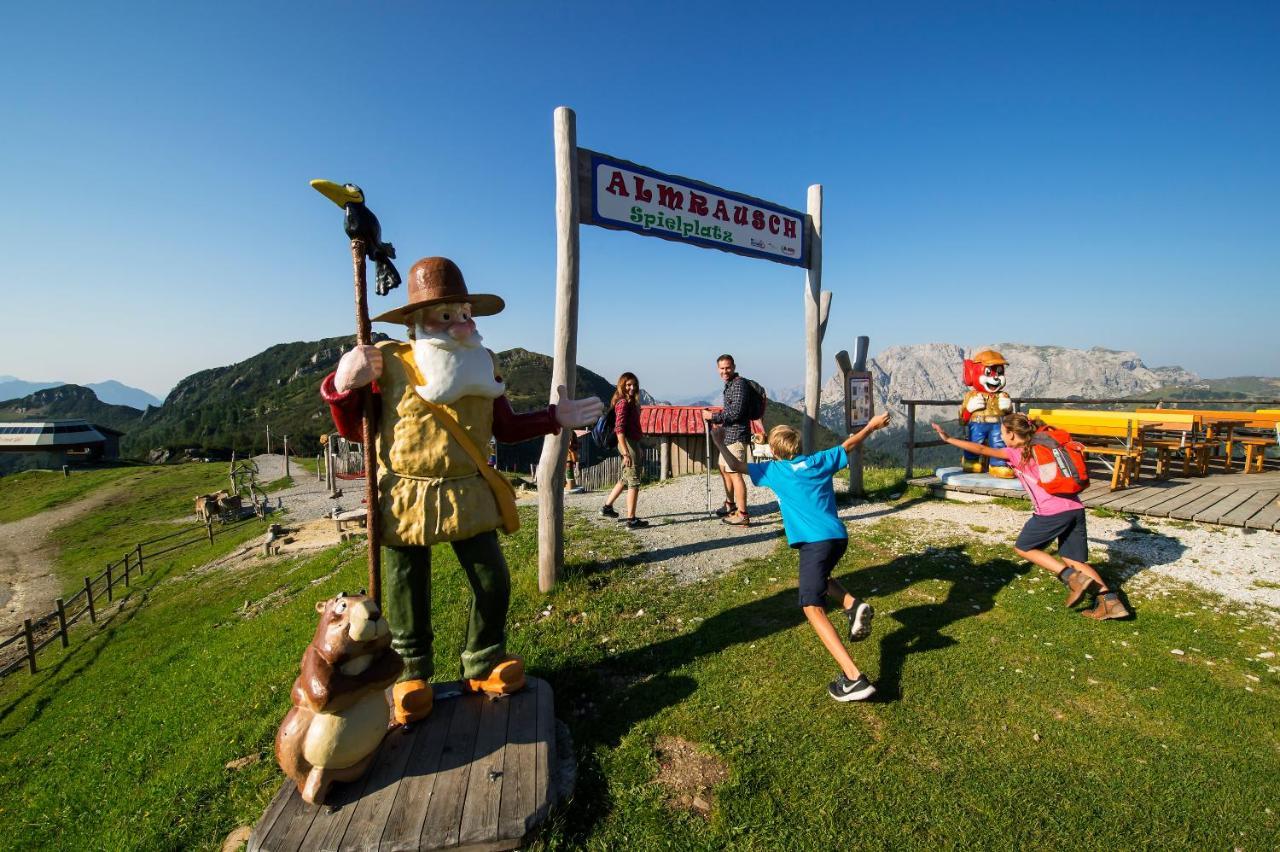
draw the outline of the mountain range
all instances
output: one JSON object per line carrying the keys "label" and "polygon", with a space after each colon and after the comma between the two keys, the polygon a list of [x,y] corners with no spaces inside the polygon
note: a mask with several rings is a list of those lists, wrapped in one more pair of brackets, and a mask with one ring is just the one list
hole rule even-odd
{"label": "mountain range", "polygon": [[[107,380],[102,382],[88,384],[83,386],[93,391],[99,401],[112,405],[122,405],[144,410],[147,406],[160,406],[162,401],[146,391],[123,384],[115,380]],[[0,375],[0,402],[22,398],[40,390],[65,386],[76,386],[62,381],[26,381],[10,375]]]}

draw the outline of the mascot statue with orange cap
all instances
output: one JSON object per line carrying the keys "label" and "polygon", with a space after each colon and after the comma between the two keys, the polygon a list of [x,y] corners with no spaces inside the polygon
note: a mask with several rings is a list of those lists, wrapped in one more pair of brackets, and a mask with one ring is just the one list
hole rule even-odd
{"label": "mascot statue with orange cap", "polygon": [[[963,361],[963,381],[970,389],[962,399],[960,417],[970,441],[997,449],[1004,447],[1001,435],[1001,419],[1013,410],[1012,401],[1004,389],[1006,385],[1005,373],[1006,361],[998,351],[984,350]],[[964,452],[962,469],[966,473],[982,473],[984,462],[989,462],[988,474],[999,478],[1012,479],[1015,475],[1004,460],[984,457]]]}

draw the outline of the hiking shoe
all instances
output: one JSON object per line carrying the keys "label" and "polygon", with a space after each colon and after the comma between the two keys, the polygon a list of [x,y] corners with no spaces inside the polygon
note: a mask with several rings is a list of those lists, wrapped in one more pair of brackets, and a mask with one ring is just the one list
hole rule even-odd
{"label": "hiking shoe", "polygon": [[1131,614],[1120,600],[1118,594],[1114,592],[1107,592],[1097,596],[1093,607],[1082,611],[1081,615],[1097,620],[1119,619],[1127,617]]}
{"label": "hiking shoe", "polygon": [[874,610],[870,605],[864,602],[855,602],[854,606],[844,611],[849,621],[849,633],[851,641],[860,641],[868,637],[871,632],[871,622],[874,615]]}
{"label": "hiking shoe", "polygon": [[601,506],[600,515],[604,517],[619,518],[618,512],[611,506],[606,504]]}
{"label": "hiking shoe", "polygon": [[644,528],[650,526],[649,522],[646,520],[638,518],[628,518],[625,522],[625,526],[630,529]]}
{"label": "hiking shoe", "polygon": [[1098,585],[1096,581],[1079,570],[1073,570],[1072,574],[1068,576],[1066,583],[1069,593],[1064,603],[1066,607],[1071,607],[1078,603],[1084,596],[1092,590],[1096,590]]}
{"label": "hiking shoe", "polygon": [[727,516],[722,518],[722,523],[738,526],[749,526],[749,515],[745,512],[739,512],[739,513]]}
{"label": "hiking shoe", "polygon": [[715,510],[714,515],[722,518],[732,514],[736,511],[736,507],[733,501],[726,500],[722,506]]}
{"label": "hiking shoe", "polygon": [[851,680],[841,672],[838,678],[829,685],[828,691],[830,696],[835,700],[841,702],[860,701],[868,698],[875,694],[875,688],[864,675],[860,675],[856,680]]}

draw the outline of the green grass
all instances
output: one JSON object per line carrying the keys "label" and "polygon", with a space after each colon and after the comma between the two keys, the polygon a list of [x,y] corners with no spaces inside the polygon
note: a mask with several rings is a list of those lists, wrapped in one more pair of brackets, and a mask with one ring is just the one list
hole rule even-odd
{"label": "green grass", "polygon": [[[525,509],[523,530],[503,542],[514,575],[510,647],[555,688],[557,711],[572,729],[579,766],[577,793],[535,845],[543,849],[822,849],[856,842],[865,848],[1218,848],[1271,849],[1280,844],[1275,802],[1280,799],[1279,679],[1257,655],[1280,644],[1275,628],[1204,595],[1182,592],[1134,599],[1135,622],[1096,624],[1061,608],[1062,587],[967,530],[957,539],[891,517],[858,528],[837,576],[878,608],[874,635],[852,652],[881,688],[880,701],[846,706],[828,700],[824,688],[836,671],[796,606],[796,554],[783,546],[716,579],[685,587],[645,575],[648,565],[623,531],[574,518],[569,525],[566,579],[551,596],[537,595],[535,516]],[[281,782],[270,751],[299,658],[314,628],[314,601],[364,585],[363,545],[357,542],[304,560],[258,560],[239,570],[191,573],[176,562],[94,639],[51,653],[41,674],[11,676],[0,687],[0,833],[20,848],[216,848],[232,827],[255,822]],[[662,735],[682,736],[727,765],[710,819],[668,810],[656,785],[654,742]],[[454,678],[469,593],[450,549],[437,547],[433,579],[438,677]],[[236,772],[223,765],[250,754],[262,761]]]}
{"label": "green grass", "polygon": [[29,470],[3,477],[0,481],[0,524],[23,519],[79,499],[98,488],[136,475],[143,468],[122,466],[83,470],[72,470],[70,477],[64,477],[60,470]]}

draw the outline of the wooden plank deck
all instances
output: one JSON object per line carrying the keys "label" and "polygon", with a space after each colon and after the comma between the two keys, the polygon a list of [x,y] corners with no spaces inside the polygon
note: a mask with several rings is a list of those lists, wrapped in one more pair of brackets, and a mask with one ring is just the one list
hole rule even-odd
{"label": "wooden plank deck", "polygon": [[[1280,532],[1280,471],[1269,470],[1259,474],[1223,473],[1211,468],[1210,475],[1198,477],[1173,477],[1157,480],[1145,469],[1140,481],[1129,488],[1111,492],[1108,477],[1100,470],[1082,496],[1084,505],[1118,512]],[[927,487],[936,492],[956,491],[1000,497],[1020,497],[1022,492],[942,484],[935,476],[912,479],[911,484]]]}
{"label": "wooden plank deck", "polygon": [[[285,782],[252,833],[247,849],[286,852],[301,850],[430,850],[435,849],[504,850],[517,848],[546,817],[558,794],[550,770],[557,762],[554,705],[551,686],[536,678],[528,678],[527,689],[496,702],[474,693],[439,699],[429,719],[406,730],[398,729],[387,735],[369,772],[358,783],[333,785],[328,806],[314,807],[303,803],[292,781]],[[459,682],[436,684],[437,696],[460,691]]]}

